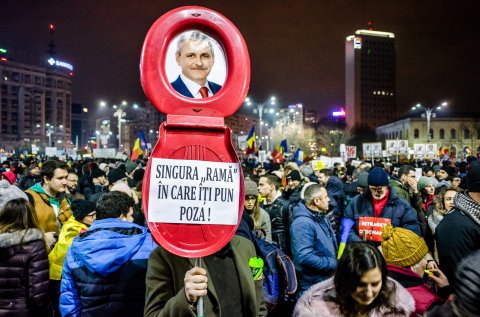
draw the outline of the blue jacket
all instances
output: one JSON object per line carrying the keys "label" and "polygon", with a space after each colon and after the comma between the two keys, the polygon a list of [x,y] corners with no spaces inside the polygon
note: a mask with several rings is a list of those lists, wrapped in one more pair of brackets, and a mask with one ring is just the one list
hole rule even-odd
{"label": "blue jacket", "polygon": [[[404,200],[399,198],[394,190],[390,187],[388,200],[379,217],[392,219],[391,220],[393,227],[401,227],[412,231],[421,236],[420,227],[416,212],[410,204]],[[345,209],[344,216],[346,218],[354,220],[355,224],[350,231],[348,238],[348,241],[362,241],[358,234],[358,227],[359,217],[374,217],[373,197],[370,191],[367,189],[364,193],[353,198]]]}
{"label": "blue jacket", "polygon": [[[186,97],[194,98],[183,81],[179,75],[177,79],[176,79],[176,80],[171,83],[171,85],[177,92]],[[222,87],[222,86],[217,84],[210,81],[208,81],[208,84],[212,93],[213,94],[217,93]]]}
{"label": "blue jacket", "polygon": [[146,228],[115,218],[109,218],[95,221],[87,231],[74,239],[71,246],[67,252],[62,273],[60,304],[61,316],[143,316],[143,311],[145,299],[145,278],[149,255],[156,246]]}
{"label": "blue jacket", "polygon": [[336,256],[338,247],[335,234],[329,221],[323,214],[309,210],[303,202],[299,202],[294,208],[293,213],[294,219],[290,229],[293,258],[297,273],[297,277],[299,286],[298,297],[311,286],[328,278],[334,273],[337,265],[337,260]]}

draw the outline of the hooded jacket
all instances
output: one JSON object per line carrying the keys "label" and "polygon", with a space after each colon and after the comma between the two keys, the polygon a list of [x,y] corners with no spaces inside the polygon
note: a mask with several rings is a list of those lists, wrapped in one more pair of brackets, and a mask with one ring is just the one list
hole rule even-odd
{"label": "hooded jacket", "polygon": [[48,300],[48,290],[49,284],[47,251],[43,235],[40,230],[32,228],[26,231],[24,230],[0,234],[0,316],[5,317],[20,317],[41,316],[41,312],[45,307]]}
{"label": "hooded jacket", "polygon": [[474,251],[480,249],[480,204],[469,197],[468,194],[459,193],[454,198],[454,207],[445,215],[443,219],[436,228],[435,233],[435,240],[437,244],[438,255],[442,270],[449,280],[450,285],[455,286],[455,272],[458,265],[465,257]]}
{"label": "hooded jacket", "polygon": [[[326,296],[335,296],[333,277],[315,285],[302,295],[296,305],[293,316],[296,317],[343,317],[344,315],[340,311],[338,304],[337,304]],[[407,290],[394,280],[390,279],[388,280],[395,284],[395,298],[393,299],[393,303],[396,308],[404,311],[404,313],[393,313],[391,307],[381,306],[370,312],[369,317],[409,317],[415,310],[415,302],[414,300]]]}
{"label": "hooded jacket", "polygon": [[49,262],[50,266],[49,271],[50,275],[50,279],[55,280],[61,280],[62,273],[62,269],[64,262],[65,257],[68,249],[72,243],[73,239],[81,233],[85,232],[89,228],[85,224],[77,221],[74,216],[71,216],[69,220],[63,226],[57,242],[52,250],[48,255]]}
{"label": "hooded jacket", "polygon": [[[64,195],[60,195],[55,198],[48,195],[45,191],[40,183],[37,183],[29,189],[25,191],[30,201],[34,207],[40,226],[45,232],[60,232],[60,227],[58,221],[63,224],[69,219],[72,214],[72,212],[68,201]],[[58,209],[58,216],[56,216],[53,205]]]}
{"label": "hooded jacket", "polygon": [[143,308],[145,300],[145,278],[149,254],[156,246],[146,228],[115,218],[109,218],[95,221],[87,231],[74,238],[72,244],[67,253],[62,273],[60,304],[60,310],[63,316],[143,316]]}
{"label": "hooded jacket", "polygon": [[299,294],[306,290],[312,285],[322,281],[333,275],[337,265],[337,256],[338,246],[335,233],[327,217],[319,212],[314,212],[308,209],[302,201],[293,208],[294,219],[291,228],[292,246],[292,250],[299,286]]}
{"label": "hooded jacket", "polygon": [[[394,227],[401,227],[412,231],[421,236],[420,228],[416,213],[412,206],[404,200],[398,197],[394,190],[390,189],[387,202],[380,214],[380,217],[391,219],[391,222]],[[374,215],[373,197],[371,192],[368,190],[362,194],[354,197],[346,208],[343,217],[354,220],[355,223],[350,232],[348,237],[348,241],[361,241],[361,240],[358,234],[358,225],[360,217],[373,217]]]}

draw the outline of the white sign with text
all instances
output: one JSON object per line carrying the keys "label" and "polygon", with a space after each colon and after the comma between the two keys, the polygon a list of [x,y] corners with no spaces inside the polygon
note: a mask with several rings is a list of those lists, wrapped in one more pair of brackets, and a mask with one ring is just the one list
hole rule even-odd
{"label": "white sign with text", "polygon": [[238,163],[228,163],[192,160],[184,160],[157,158],[152,158],[150,177],[148,222],[168,223],[237,225],[238,220],[238,212],[240,189],[240,176],[241,170]]}

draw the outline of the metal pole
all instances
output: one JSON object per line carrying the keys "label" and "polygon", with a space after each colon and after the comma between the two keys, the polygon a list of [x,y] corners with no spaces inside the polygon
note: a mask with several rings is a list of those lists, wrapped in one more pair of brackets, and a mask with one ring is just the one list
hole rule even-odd
{"label": "metal pole", "polygon": [[259,149],[262,145],[262,117],[264,104],[262,103],[258,104],[257,103],[257,107],[259,112],[259,139],[260,145]]}
{"label": "metal pole", "polygon": [[[204,308],[203,297],[198,297],[197,302],[197,317],[204,317]],[[201,267],[201,258],[196,258],[195,261],[195,266],[200,267]]]}
{"label": "metal pole", "polygon": [[119,151],[122,152],[122,151],[121,144],[122,146],[121,139],[121,120],[123,112],[119,107],[118,114],[118,133],[119,147]]}

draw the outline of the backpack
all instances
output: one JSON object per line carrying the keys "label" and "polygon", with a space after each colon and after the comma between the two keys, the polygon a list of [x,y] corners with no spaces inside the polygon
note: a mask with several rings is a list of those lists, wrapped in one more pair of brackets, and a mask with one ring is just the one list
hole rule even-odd
{"label": "backpack", "polygon": [[290,258],[276,245],[258,237],[254,237],[254,242],[257,253],[264,261],[264,268],[263,272],[264,276],[263,284],[265,301],[269,311],[272,311],[280,302],[294,302],[294,295],[297,289],[297,282],[294,265]]}

